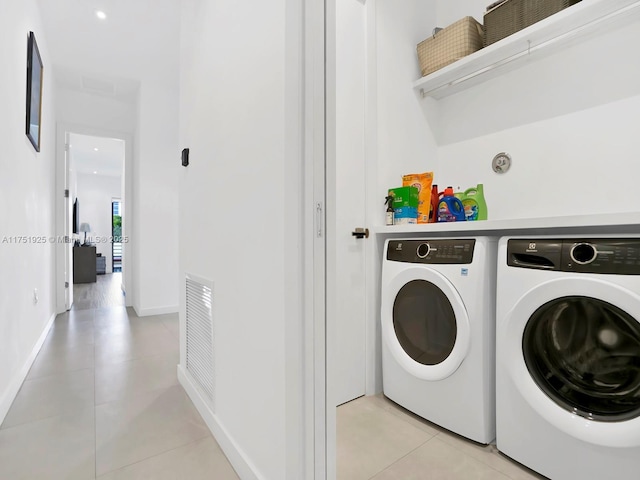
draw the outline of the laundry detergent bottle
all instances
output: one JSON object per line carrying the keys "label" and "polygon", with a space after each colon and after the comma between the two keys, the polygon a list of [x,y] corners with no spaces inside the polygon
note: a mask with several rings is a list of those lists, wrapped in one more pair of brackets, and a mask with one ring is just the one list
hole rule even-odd
{"label": "laundry detergent bottle", "polygon": [[429,223],[433,223],[437,222],[438,214],[437,214],[440,195],[438,191],[438,184],[434,184],[432,187],[430,201]]}
{"label": "laundry detergent bottle", "polygon": [[[479,184],[475,187],[471,187],[464,192],[465,196],[463,202],[465,210],[467,210],[467,220],[487,220],[488,216],[488,212],[483,190],[483,184]],[[477,213],[473,212],[475,209]],[[475,218],[469,218],[470,216]]]}
{"label": "laundry detergent bottle", "polygon": [[442,194],[442,198],[440,199],[438,204],[437,219],[438,222],[445,222],[464,221],[466,220],[465,216],[464,207],[461,200],[454,196],[453,188],[449,185]]}

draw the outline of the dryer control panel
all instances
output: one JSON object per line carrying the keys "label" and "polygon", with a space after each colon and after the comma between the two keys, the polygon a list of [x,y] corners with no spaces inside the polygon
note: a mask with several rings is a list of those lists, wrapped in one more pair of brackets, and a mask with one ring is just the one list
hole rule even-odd
{"label": "dryer control panel", "polygon": [[563,271],[568,272],[609,274],[628,275],[640,275],[640,238],[623,239],[611,238],[584,238],[568,239],[509,239],[507,250],[507,264],[516,267]]}
{"label": "dryer control panel", "polygon": [[444,240],[440,239],[426,240],[422,239],[418,240],[393,240],[389,241],[387,250],[386,259],[390,261],[425,264],[468,264],[472,263],[475,244],[475,239],[464,239]]}

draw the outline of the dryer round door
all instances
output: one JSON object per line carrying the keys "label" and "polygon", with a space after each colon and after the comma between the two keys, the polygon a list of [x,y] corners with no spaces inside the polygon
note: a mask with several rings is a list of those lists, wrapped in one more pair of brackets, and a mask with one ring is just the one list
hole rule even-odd
{"label": "dryer round door", "polygon": [[591,443],[613,447],[640,446],[640,297],[625,288],[595,279],[565,278],[544,283],[526,293],[507,316],[505,355],[502,359],[519,391],[539,415],[569,435]]}
{"label": "dryer round door", "polygon": [[462,299],[453,285],[439,272],[426,268],[409,268],[402,271],[391,280],[383,293],[381,313],[382,333],[383,340],[396,361],[408,372],[418,378],[426,380],[441,380],[448,377],[456,371],[468,353],[470,340],[470,329],[468,315]]}

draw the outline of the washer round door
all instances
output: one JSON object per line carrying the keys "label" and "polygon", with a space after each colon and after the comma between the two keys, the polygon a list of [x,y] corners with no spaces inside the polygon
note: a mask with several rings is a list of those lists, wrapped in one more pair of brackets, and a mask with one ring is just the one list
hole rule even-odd
{"label": "washer round door", "polygon": [[468,352],[470,340],[470,331],[468,315],[461,297],[453,285],[439,272],[426,268],[410,268],[402,271],[392,279],[383,294],[381,316],[383,340],[396,361],[408,372],[417,377],[426,380],[441,380],[448,377],[458,369]]}
{"label": "washer round door", "polygon": [[537,412],[551,423],[567,433],[582,440],[600,445],[620,447],[640,445],[640,297],[624,288],[594,279],[579,279],[571,278],[548,282],[533,289],[519,301],[509,315],[506,341],[508,354],[503,359],[522,395]]}

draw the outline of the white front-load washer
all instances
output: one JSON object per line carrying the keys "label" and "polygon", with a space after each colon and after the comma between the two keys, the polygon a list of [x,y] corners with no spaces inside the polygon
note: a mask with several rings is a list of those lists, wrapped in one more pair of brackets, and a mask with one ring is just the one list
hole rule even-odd
{"label": "white front-load washer", "polygon": [[385,396],[418,415],[451,431],[485,445],[495,439],[495,275],[497,240],[485,237],[452,239],[448,238],[387,240],[384,249],[381,289],[381,320],[383,387]]}
{"label": "white front-load washer", "polygon": [[554,480],[599,480],[607,478],[640,479],[640,237],[604,237],[551,237],[504,238],[500,240],[498,255],[496,366],[497,410],[497,448],[517,461]]}

